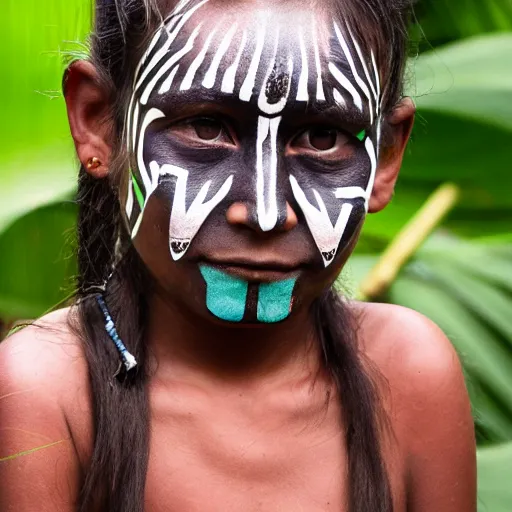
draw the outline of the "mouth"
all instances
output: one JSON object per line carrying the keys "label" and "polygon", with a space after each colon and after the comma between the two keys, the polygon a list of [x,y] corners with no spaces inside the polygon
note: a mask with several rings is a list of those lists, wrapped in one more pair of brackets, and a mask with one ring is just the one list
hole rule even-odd
{"label": "mouth", "polygon": [[289,279],[295,277],[296,279],[305,266],[276,261],[256,261],[248,259],[234,259],[221,261],[211,260],[203,260],[204,264],[209,265],[237,278],[250,282],[274,282]]}

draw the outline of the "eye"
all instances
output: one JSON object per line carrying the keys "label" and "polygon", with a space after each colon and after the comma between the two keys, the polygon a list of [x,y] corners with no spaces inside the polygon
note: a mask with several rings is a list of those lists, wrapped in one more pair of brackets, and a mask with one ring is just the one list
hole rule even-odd
{"label": "eye", "polygon": [[198,117],[185,120],[175,124],[169,128],[170,133],[174,134],[188,143],[194,145],[203,146],[207,144],[219,146],[236,145],[231,137],[228,129],[223,121],[214,117]]}
{"label": "eye", "polygon": [[337,131],[333,129],[319,128],[314,128],[307,131],[308,141],[311,146],[319,151],[326,151],[331,149],[336,146],[337,136]]}
{"label": "eye", "polygon": [[202,140],[209,141],[214,141],[218,139],[223,132],[223,127],[221,122],[213,118],[202,118],[191,121],[190,124],[193,127],[198,138]]}
{"label": "eye", "polygon": [[349,135],[337,129],[330,127],[319,126],[309,128],[296,137],[290,144],[290,149],[296,153],[308,153],[331,159],[338,159],[349,158],[354,153],[354,146]]}

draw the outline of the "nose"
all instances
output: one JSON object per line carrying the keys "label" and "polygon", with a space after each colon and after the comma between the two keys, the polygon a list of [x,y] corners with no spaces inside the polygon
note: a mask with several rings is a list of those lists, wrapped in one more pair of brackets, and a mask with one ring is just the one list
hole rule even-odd
{"label": "nose", "polygon": [[[261,228],[260,224],[256,218],[251,214],[247,204],[240,202],[234,202],[228,209],[226,213],[226,219],[229,224],[235,226],[245,226],[255,231],[265,232]],[[288,202],[286,202],[286,215],[281,222],[277,222],[272,230],[266,232],[281,231],[291,231],[298,223],[298,219],[296,213]]]}

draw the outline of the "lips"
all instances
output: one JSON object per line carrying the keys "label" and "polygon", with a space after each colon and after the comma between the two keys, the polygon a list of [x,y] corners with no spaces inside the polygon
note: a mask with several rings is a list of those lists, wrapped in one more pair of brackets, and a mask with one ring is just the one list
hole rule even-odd
{"label": "lips", "polygon": [[219,261],[217,260],[206,260],[205,263],[221,270],[235,277],[251,282],[271,282],[283,280],[298,276],[303,269],[303,265],[279,261],[259,261],[242,258],[232,259]]}

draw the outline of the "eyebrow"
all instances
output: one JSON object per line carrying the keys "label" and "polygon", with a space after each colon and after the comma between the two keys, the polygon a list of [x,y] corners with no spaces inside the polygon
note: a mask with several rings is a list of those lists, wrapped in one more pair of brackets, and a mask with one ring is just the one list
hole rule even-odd
{"label": "eyebrow", "polygon": [[[216,88],[209,89],[199,86],[182,91],[173,89],[163,94],[155,93],[150,96],[147,107],[157,108],[166,114],[176,118],[186,115],[194,115],[193,109],[203,110],[214,109],[220,112],[232,113],[233,117],[240,117],[244,115],[261,115],[256,103],[240,100],[237,94],[225,93]],[[286,106],[281,115],[288,117],[305,119],[309,117],[315,118],[320,121],[324,120],[341,121],[356,128],[370,128],[370,117],[368,112],[360,110],[349,101],[344,106],[330,100],[308,102],[291,100]]]}
{"label": "eyebrow", "polygon": [[315,102],[306,109],[306,114],[316,116],[320,118],[324,117],[331,119],[342,120],[346,123],[354,126],[358,128],[370,128],[371,122],[369,112],[366,110],[361,111],[349,101],[345,105],[341,105],[336,102],[328,101],[322,102]]}
{"label": "eyebrow", "polygon": [[237,95],[222,92],[217,89],[207,89],[200,86],[198,87],[193,87],[185,91],[174,89],[162,94],[153,94],[149,99],[147,106],[150,108],[156,108],[160,110],[169,118],[178,120],[197,116],[213,114],[218,114],[236,119],[246,116],[253,118],[258,114],[259,110],[256,104],[242,101]]}

